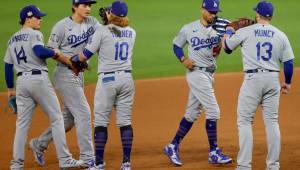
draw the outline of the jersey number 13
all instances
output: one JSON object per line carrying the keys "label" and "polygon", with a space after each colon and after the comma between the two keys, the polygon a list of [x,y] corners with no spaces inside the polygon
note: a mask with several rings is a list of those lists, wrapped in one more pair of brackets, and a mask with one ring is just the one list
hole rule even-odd
{"label": "jersey number 13", "polygon": [[[257,59],[259,62],[261,58],[264,61],[269,61],[272,57],[272,53],[273,45],[269,42],[265,42],[263,43],[259,42],[256,44],[257,52]],[[266,51],[264,52],[268,55],[267,56],[261,55],[261,49],[264,50]]]}

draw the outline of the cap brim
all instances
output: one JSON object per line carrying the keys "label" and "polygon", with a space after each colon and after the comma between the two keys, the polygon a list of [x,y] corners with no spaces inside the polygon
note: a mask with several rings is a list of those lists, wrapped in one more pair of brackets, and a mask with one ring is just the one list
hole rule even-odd
{"label": "cap brim", "polygon": [[40,17],[42,17],[46,16],[46,14],[41,12],[38,14],[34,16]]}

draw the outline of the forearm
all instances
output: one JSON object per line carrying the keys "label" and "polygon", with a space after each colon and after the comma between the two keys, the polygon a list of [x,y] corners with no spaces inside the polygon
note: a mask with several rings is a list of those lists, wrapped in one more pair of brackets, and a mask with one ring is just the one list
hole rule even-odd
{"label": "forearm", "polygon": [[174,44],[173,45],[173,51],[175,55],[178,59],[179,60],[182,62],[185,58],[184,53],[182,48]]}
{"label": "forearm", "polygon": [[14,87],[14,77],[13,64],[5,63],[5,76],[6,84],[8,89],[13,89]]}
{"label": "forearm", "polygon": [[291,82],[293,74],[293,59],[285,62],[284,63],[284,67],[285,83],[287,84],[291,84]]}

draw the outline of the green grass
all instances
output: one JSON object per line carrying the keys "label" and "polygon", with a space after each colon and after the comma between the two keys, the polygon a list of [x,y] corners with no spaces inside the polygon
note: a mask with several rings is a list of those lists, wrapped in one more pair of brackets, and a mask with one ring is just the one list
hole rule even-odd
{"label": "green grass", "polygon": [[[126,0],[129,6],[129,16],[132,27],[137,31],[137,36],[133,59],[134,75],[135,79],[141,79],[153,77],[171,76],[184,74],[185,70],[172,53],[172,41],[174,37],[183,25],[195,20],[199,18],[200,14],[199,9],[202,0]],[[30,4],[36,4],[40,9],[48,14],[44,19],[41,31],[43,32],[46,43],[50,33],[51,27],[59,20],[71,14],[71,0],[10,0],[1,8],[0,15],[2,23],[0,27],[0,54],[4,57],[7,42],[10,36],[20,28],[18,24],[18,17],[20,9],[24,6]],[[275,12],[273,24],[286,33],[292,45],[296,58],[294,65],[299,66],[299,46],[300,42],[299,37],[299,30],[300,24],[296,21],[298,0],[273,0],[275,8]],[[247,17],[253,17],[255,13],[253,12],[252,8],[259,1],[255,0],[221,0],[221,7],[223,12],[219,15],[231,19],[244,16]],[[242,71],[242,64],[239,49],[230,56],[223,53],[219,56],[218,63],[218,72]],[[86,82],[91,83],[96,82],[97,58],[94,56],[90,63],[92,70],[86,73]],[[93,6],[93,15],[98,17],[97,13],[99,6],[105,6],[112,2],[111,0],[100,0],[97,4]],[[6,86],[4,78],[4,72],[0,71],[0,90],[4,90]],[[49,60],[49,64],[51,76],[55,63]],[[0,64],[0,70],[4,70],[3,64]]]}

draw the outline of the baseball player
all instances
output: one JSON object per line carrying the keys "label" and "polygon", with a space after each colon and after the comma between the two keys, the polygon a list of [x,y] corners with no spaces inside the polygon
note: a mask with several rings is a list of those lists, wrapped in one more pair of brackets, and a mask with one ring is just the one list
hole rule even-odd
{"label": "baseball player", "polygon": [[132,68],[132,56],[136,33],[129,25],[127,14],[128,10],[127,4],[123,1],[115,1],[106,13],[109,24],[104,26],[97,30],[91,40],[80,55],[77,55],[76,60],[84,61],[89,59],[94,53],[98,52],[99,59],[98,70],[98,80],[95,93],[94,102],[94,121],[95,131],[94,136],[96,160],[96,166],[89,170],[103,170],[105,165],[103,157],[106,142],[108,135],[107,128],[109,124],[112,109],[116,108],[116,123],[120,130],[121,138],[123,149],[123,160],[120,170],[131,170],[130,158],[133,135],[133,130],[131,125],[132,109],[135,91],[134,84],[131,72]]}
{"label": "baseball player", "polygon": [[[55,72],[55,84],[62,97],[64,105],[63,115],[64,119],[65,130],[69,131],[75,124],[77,132],[78,143],[80,151],[80,160],[84,161],[86,167],[93,165],[94,161],[94,152],[92,140],[91,117],[90,108],[84,93],[83,73],[79,74],[79,76],[75,76],[69,68],[64,64],[58,62]],[[97,2],[94,0],[73,0],[72,12],[73,11],[72,16],[60,20],[53,28],[49,40],[48,47],[60,49],[65,56],[72,56],[82,51],[88,41],[94,33],[97,28],[101,26],[96,18],[90,16],[92,3],[93,4]],[[34,153],[38,156],[37,162],[42,166],[45,164],[43,152],[47,149],[49,143],[52,139],[52,130],[49,128],[38,137],[30,141],[30,147]]]}
{"label": "baseball player", "polygon": [[[197,20],[184,26],[173,40],[173,49],[176,56],[187,69],[187,81],[190,89],[188,103],[186,108],[186,112],[183,119],[181,121],[175,136],[170,144],[166,145],[163,152],[168,156],[171,162],[176,166],[181,166],[182,162],[179,156],[179,146],[184,137],[192,127],[193,123],[199,116],[202,109],[206,111],[206,128],[210,149],[208,157],[209,164],[224,164],[229,163],[233,160],[222,153],[217,144],[217,121],[220,117],[220,111],[214,92],[213,84],[214,78],[214,74],[216,67],[216,60],[213,54],[213,48],[219,45],[220,39],[215,30],[211,26],[215,16],[220,11],[219,4],[219,0],[203,0],[200,20]],[[188,57],[184,56],[183,47],[188,43]]]}
{"label": "baseball player", "polygon": [[44,47],[43,36],[39,30],[42,19],[45,15],[35,5],[30,5],[23,8],[20,12],[20,16],[22,28],[12,36],[8,43],[8,47],[4,58],[5,66],[5,74],[8,91],[8,96],[14,95],[14,75],[13,66],[17,72],[16,91],[16,96],[18,111],[16,125],[16,131],[14,141],[13,154],[13,158],[10,169],[15,170],[19,170],[23,169],[25,156],[24,151],[25,144],[29,127],[31,122],[34,109],[39,103],[50,119],[54,142],[56,149],[57,156],[59,160],[59,165],[62,169],[81,166],[84,163],[73,159],[68,149],[64,131],[63,118],[60,110],[60,106],[56,95],[48,76],[48,71],[46,63],[46,59],[52,57],[66,64],[69,59],[58,56],[57,50],[55,51]]}
{"label": "baseball player", "polygon": [[[273,7],[272,3],[265,1],[260,1],[254,9],[256,12],[256,24],[237,30],[234,35],[232,28],[228,27],[227,28],[223,45],[225,52],[229,53],[240,45],[243,59],[244,80],[239,93],[237,111],[237,122],[239,133],[239,144],[240,148],[237,160],[237,169],[251,169],[253,144],[252,124],[258,105],[261,105],[263,110],[263,117],[267,136],[268,154],[266,162],[267,168],[265,169],[274,170],[279,169],[280,141],[280,133],[278,121],[278,113],[280,90],[285,94],[289,93],[291,86],[291,80],[293,72],[293,63],[294,55],[291,46],[287,37],[282,31],[270,24],[273,14]],[[284,63],[285,82],[280,87],[279,80],[280,62]]]}

